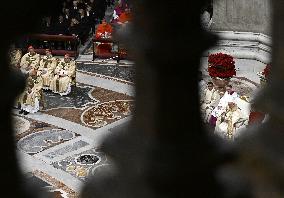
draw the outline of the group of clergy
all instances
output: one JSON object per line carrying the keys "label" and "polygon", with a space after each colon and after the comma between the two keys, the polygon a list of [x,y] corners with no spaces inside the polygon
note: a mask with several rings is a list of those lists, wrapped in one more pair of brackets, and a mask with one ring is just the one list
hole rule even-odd
{"label": "group of clergy", "polygon": [[227,139],[233,140],[238,137],[247,126],[248,125],[250,108],[250,104],[242,98],[233,90],[231,85],[226,85],[226,91],[222,97],[222,95],[219,90],[215,88],[213,82],[208,82],[206,88],[202,92],[200,97],[201,99],[201,114],[204,121],[206,123],[213,129],[214,129],[214,133]]}
{"label": "group of clergy", "polygon": [[39,104],[42,98],[42,90],[51,90],[52,92],[60,94],[62,96],[69,94],[71,91],[71,87],[75,82],[76,66],[75,61],[72,60],[69,54],[65,54],[64,58],[60,60],[60,59],[53,57],[52,53],[50,49],[46,49],[44,56],[40,56],[35,50],[32,45],[30,46],[27,53],[19,60],[19,55],[13,49],[11,56],[11,65],[19,69],[27,78],[26,83],[26,87],[23,93],[19,96],[18,101],[19,106],[20,110],[20,114],[24,113],[25,114],[38,112],[39,108]]}

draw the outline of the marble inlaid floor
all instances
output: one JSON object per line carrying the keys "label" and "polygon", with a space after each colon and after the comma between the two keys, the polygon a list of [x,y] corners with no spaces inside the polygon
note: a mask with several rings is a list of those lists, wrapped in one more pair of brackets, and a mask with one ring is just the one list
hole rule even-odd
{"label": "marble inlaid floor", "polygon": [[[133,64],[129,63],[123,65],[118,65],[114,62],[100,63],[100,61],[90,62],[90,60],[84,61],[84,57],[81,56],[77,72],[77,86],[72,88],[72,92],[67,96],[60,96],[49,91],[44,92],[46,107],[36,114],[19,115],[18,110],[14,109],[15,136],[22,169],[27,176],[29,181],[33,181],[40,184],[43,188],[55,197],[78,197],[82,185],[87,181],[90,176],[94,176],[107,167],[111,166],[110,160],[105,154],[100,151],[100,146],[104,138],[127,126],[131,120],[134,106],[135,94],[133,81],[135,74]],[[241,95],[246,95],[252,98],[254,92],[258,87],[258,83],[242,76],[231,79],[233,86]],[[206,80],[210,80],[207,75]]]}
{"label": "marble inlaid floor", "polygon": [[77,65],[78,72],[79,71],[91,74],[92,75],[99,75],[107,77],[110,77],[114,79],[122,80],[129,83],[133,83],[134,81],[135,73],[135,69],[134,65],[130,64],[121,64],[111,63],[106,62],[105,64],[101,64],[89,62],[84,62]]}
{"label": "marble inlaid floor", "polygon": [[77,193],[73,190],[68,187],[63,183],[48,175],[43,172],[39,171],[33,171],[35,172],[28,173],[26,176],[27,179],[29,183],[34,184],[41,188],[47,195],[48,197],[61,198],[75,198],[79,197],[79,193]]}
{"label": "marble inlaid floor", "polygon": [[28,181],[37,183],[46,191],[54,197],[79,197],[80,188],[83,184],[90,176],[94,176],[105,167],[111,166],[107,156],[100,151],[100,145],[105,137],[116,131],[115,128],[122,125],[126,125],[130,122],[134,104],[133,84],[128,83],[103,76],[94,76],[88,73],[81,73],[77,70],[77,81],[76,86],[72,87],[72,92],[66,96],[61,96],[50,91],[44,91],[44,95],[45,107],[35,114],[19,115],[17,108],[13,112],[15,135],[21,166],[23,171],[27,176]]}

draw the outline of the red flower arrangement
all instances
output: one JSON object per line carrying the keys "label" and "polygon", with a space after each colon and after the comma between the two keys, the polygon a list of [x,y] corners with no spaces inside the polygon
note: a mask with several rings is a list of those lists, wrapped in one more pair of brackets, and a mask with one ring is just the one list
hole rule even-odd
{"label": "red flower arrangement", "polygon": [[235,62],[232,56],[227,54],[219,53],[215,53],[217,54],[213,54],[209,55],[208,60],[208,71],[210,76],[213,77],[226,78],[230,78],[236,75]]}
{"label": "red flower arrangement", "polygon": [[262,72],[262,76],[263,74],[266,79],[269,77],[271,70],[270,72],[271,68],[271,64],[267,64],[265,68]]}

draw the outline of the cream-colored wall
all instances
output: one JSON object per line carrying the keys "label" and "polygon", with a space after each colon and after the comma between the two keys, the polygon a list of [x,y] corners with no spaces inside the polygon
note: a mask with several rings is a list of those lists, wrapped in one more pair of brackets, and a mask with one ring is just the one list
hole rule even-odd
{"label": "cream-colored wall", "polygon": [[213,21],[211,27],[212,30],[219,31],[230,31],[249,32],[262,33],[267,35],[271,35],[271,4],[270,0],[213,0]]}

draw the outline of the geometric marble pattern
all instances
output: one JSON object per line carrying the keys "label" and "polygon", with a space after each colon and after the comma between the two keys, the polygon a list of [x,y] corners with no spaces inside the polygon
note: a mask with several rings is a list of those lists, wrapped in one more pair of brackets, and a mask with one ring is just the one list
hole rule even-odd
{"label": "geometric marble pattern", "polygon": [[83,181],[87,180],[89,176],[92,176],[95,172],[96,168],[101,166],[108,165],[106,155],[100,152],[96,149],[91,149],[83,152],[82,153],[71,156],[68,157],[63,160],[56,162],[55,161],[52,165],[56,168],[60,169]]}
{"label": "geometric marble pattern", "polygon": [[33,172],[28,174],[29,175],[27,179],[29,183],[35,184],[41,188],[43,190],[47,192],[48,197],[59,198],[79,198],[79,194],[75,192],[61,182],[47,174],[41,171],[36,170],[36,171]]}
{"label": "geometric marble pattern", "polygon": [[[14,111],[14,119],[18,152],[22,158],[21,162],[25,173],[31,173],[30,182],[36,182],[53,197],[79,197],[80,186],[87,180],[89,176],[95,175],[109,167],[110,163],[106,156],[98,149],[103,139],[106,135],[112,133],[109,129],[129,121],[130,119],[122,120],[131,114],[134,104],[134,99],[132,92],[132,83],[128,84],[128,81],[133,81],[133,67],[107,66],[90,65],[88,62],[84,70],[92,72],[83,77],[77,72],[77,86],[72,86],[72,90],[70,94],[66,96],[61,96],[50,91],[44,91],[44,100],[45,108],[34,114],[23,115],[19,115],[17,110]],[[93,77],[92,71],[103,74]],[[125,79],[122,83],[115,78]],[[103,75],[115,77],[107,79]],[[117,124],[113,122],[120,120]],[[113,72],[114,75],[109,74]]]}
{"label": "geometric marble pattern", "polygon": [[134,82],[135,72],[135,66],[126,66],[109,65],[93,64],[89,64],[79,63],[81,64],[77,64],[77,67],[78,71],[87,72],[96,74],[100,74],[106,76],[115,78],[131,82]]}
{"label": "geometric marble pattern", "polygon": [[61,148],[59,148],[49,153],[45,154],[44,153],[44,157],[46,157],[50,159],[57,158],[55,157],[63,156],[64,154],[72,152],[89,145],[90,144],[82,140],[78,140],[80,141],[77,141],[73,143],[67,145]]}
{"label": "geometric marble pattern", "polygon": [[129,116],[131,112],[132,108],[133,110],[134,101],[121,101],[115,100],[117,101],[112,101],[104,103],[101,103],[91,107],[84,112],[81,117],[82,122],[86,125],[91,127],[95,127],[97,128],[102,127],[108,124],[110,120],[118,120],[122,118],[122,117]]}
{"label": "geometric marble pattern", "polygon": [[33,184],[41,188],[41,190],[45,191],[46,195],[49,197],[64,198],[68,197],[68,193],[61,189],[56,188],[56,187],[51,185],[45,181],[33,175],[33,176],[28,177],[28,182],[31,184]]}
{"label": "geometric marble pattern", "polygon": [[[87,86],[90,90],[86,96],[84,101],[80,102],[80,108],[76,108],[75,105],[69,108],[65,107],[60,107],[41,111],[47,114],[57,117],[85,126],[96,129],[112,123],[125,117],[129,116],[133,108],[134,104],[133,97],[129,96],[125,94],[97,87]],[[71,94],[70,98],[74,100],[79,102],[81,99],[75,99]],[[83,87],[85,85],[80,85]]]}
{"label": "geometric marble pattern", "polygon": [[[128,127],[129,119],[122,120],[130,115],[134,108],[134,97],[128,89],[133,87],[129,81],[134,82],[134,66],[125,67],[114,65],[91,64],[88,62],[85,64],[77,63],[77,71],[82,70],[76,75],[79,76],[84,73],[80,78],[77,78],[77,87],[73,86],[70,94],[66,96],[61,96],[48,91],[44,91],[46,109],[42,110],[31,116],[19,115],[16,112],[15,123],[16,137],[18,149],[24,152],[20,154],[30,157],[23,162],[25,168],[31,165],[31,169],[25,171],[32,171],[33,176],[32,180],[42,184],[43,188],[52,194],[53,197],[78,197],[79,187],[83,183],[91,176],[95,176],[101,172],[111,167],[112,163],[104,153],[100,152],[100,143],[105,135],[114,133]],[[251,96],[251,93],[257,88],[257,84],[245,78],[234,77],[231,80],[232,87],[241,95]],[[208,75],[204,80],[211,81]],[[111,77],[106,79],[104,76]]]}
{"label": "geometric marble pattern", "polygon": [[[127,128],[129,121],[122,120],[130,115],[134,107],[134,98],[132,92],[133,84],[135,76],[135,66],[132,64],[123,64],[122,61],[118,64],[113,61],[105,61],[104,63],[92,62],[89,60],[77,64],[77,86],[72,86],[72,90],[70,94],[66,96],[61,96],[50,91],[44,91],[45,108],[33,115],[19,115],[15,113],[14,117],[17,145],[19,152],[25,160],[21,161],[24,173],[32,173],[28,181],[37,183],[54,197],[63,198],[61,197],[75,198],[79,197],[79,188],[83,182],[87,181],[90,176],[94,176],[112,165],[111,160],[103,153],[99,151],[101,139],[108,135]],[[245,78],[239,77],[235,77],[230,80],[233,87],[240,95],[251,96],[252,92],[257,88],[257,84]],[[92,49],[92,41],[83,53],[89,54]],[[205,76],[204,81],[211,81],[210,76]],[[123,122],[114,122],[120,120]],[[26,168],[30,165],[30,169]]]}
{"label": "geometric marble pattern", "polygon": [[93,88],[86,86],[85,86],[78,84],[76,87],[72,86],[71,92],[69,95],[65,96],[61,96],[50,91],[45,91],[44,94],[45,102],[46,106],[44,110],[47,110],[57,108],[81,108],[85,106],[86,104],[91,103],[96,103],[97,101],[90,97],[89,93],[91,92]]}
{"label": "geometric marble pattern", "polygon": [[54,146],[62,143],[72,139],[76,136],[75,133],[65,130],[52,129],[50,130],[46,130],[34,133],[31,134],[24,137],[18,141],[18,148],[26,153],[31,154],[35,154]]}
{"label": "geometric marble pattern", "polygon": [[56,130],[61,130],[63,129],[52,125],[29,118],[23,116],[23,115],[11,114],[13,115],[12,117],[16,125],[14,125],[14,126],[16,133],[16,140],[18,141],[24,137],[30,134],[41,131],[47,130],[58,129]]}

